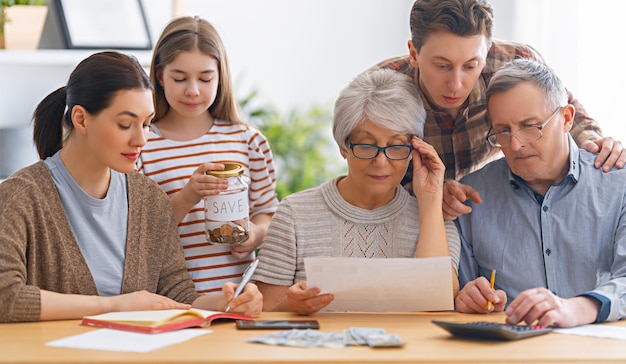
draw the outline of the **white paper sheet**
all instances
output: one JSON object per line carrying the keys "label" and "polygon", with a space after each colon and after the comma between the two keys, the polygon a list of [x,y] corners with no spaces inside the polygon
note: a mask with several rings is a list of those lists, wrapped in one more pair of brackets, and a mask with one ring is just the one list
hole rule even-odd
{"label": "white paper sheet", "polygon": [[189,340],[196,337],[207,334],[212,332],[212,330],[200,329],[187,329],[157,334],[146,334],[107,329],[98,329],[89,332],[47,342],[45,346],[97,350],[144,353],[152,351]]}
{"label": "white paper sheet", "polygon": [[398,312],[454,310],[453,300],[451,262],[450,257],[425,258],[391,258],[387,259],[369,258],[343,258],[316,257],[304,259],[308,287],[319,287],[322,293],[332,293],[335,299],[322,311],[347,312]]}
{"label": "white paper sheet", "polygon": [[588,325],[584,325],[572,328],[554,329],[553,332],[564,334],[578,335],[585,336],[590,336],[604,338],[610,338],[615,339],[626,340],[626,327],[621,327],[608,325],[594,324],[590,324]]}

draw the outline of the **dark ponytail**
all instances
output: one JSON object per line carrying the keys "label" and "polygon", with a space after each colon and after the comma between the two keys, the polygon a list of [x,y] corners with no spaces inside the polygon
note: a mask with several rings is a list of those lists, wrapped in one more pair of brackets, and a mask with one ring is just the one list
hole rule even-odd
{"label": "dark ponytail", "polygon": [[44,159],[53,155],[62,148],[63,140],[63,122],[66,103],[66,96],[65,85],[51,93],[39,103],[33,115],[34,127],[34,141],[40,158]]}

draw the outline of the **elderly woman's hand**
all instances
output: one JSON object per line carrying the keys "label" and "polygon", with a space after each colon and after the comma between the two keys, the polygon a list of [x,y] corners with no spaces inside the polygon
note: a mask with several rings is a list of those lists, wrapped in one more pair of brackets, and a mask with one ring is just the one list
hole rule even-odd
{"label": "elderly woman's hand", "polygon": [[321,289],[317,288],[313,288],[307,289],[307,281],[301,281],[291,286],[287,292],[287,301],[290,309],[300,315],[312,315],[328,305],[335,297],[331,294],[325,294],[319,295]]}
{"label": "elderly woman's hand", "polygon": [[413,176],[412,185],[414,193],[418,198],[425,195],[433,195],[441,196],[443,193],[443,184],[445,171],[445,167],[438,155],[433,146],[414,136],[411,141],[414,148],[412,152],[413,172]]}

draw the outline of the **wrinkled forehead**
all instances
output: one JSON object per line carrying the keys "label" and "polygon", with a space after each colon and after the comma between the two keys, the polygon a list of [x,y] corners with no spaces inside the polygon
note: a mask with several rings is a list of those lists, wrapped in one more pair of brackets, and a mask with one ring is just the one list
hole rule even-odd
{"label": "wrinkled forehead", "polygon": [[487,120],[491,126],[502,124],[514,124],[523,121],[528,121],[535,118],[540,119],[553,111],[549,102],[546,98],[544,92],[537,86],[529,82],[523,82],[505,91],[493,93],[488,100],[486,115]]}

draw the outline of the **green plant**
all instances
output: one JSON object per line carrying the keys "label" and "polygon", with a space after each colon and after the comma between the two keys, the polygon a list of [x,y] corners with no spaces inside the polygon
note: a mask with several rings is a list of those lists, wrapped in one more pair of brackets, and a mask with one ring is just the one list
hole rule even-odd
{"label": "green plant", "polygon": [[[305,111],[291,110],[285,115],[281,115],[273,105],[258,105],[258,92],[254,91],[239,101],[243,118],[260,129],[269,141],[273,153],[277,174],[277,193],[279,200],[292,193],[317,186],[339,174],[345,170],[340,160],[336,145],[330,135],[331,123],[332,118],[330,108],[321,106],[314,106]],[[331,155],[336,154],[337,158]]]}
{"label": "green plant", "polygon": [[47,0],[0,0],[0,35],[4,34],[4,27],[5,23],[9,22],[11,20],[6,17],[5,9],[14,5],[45,5],[47,2]]}

